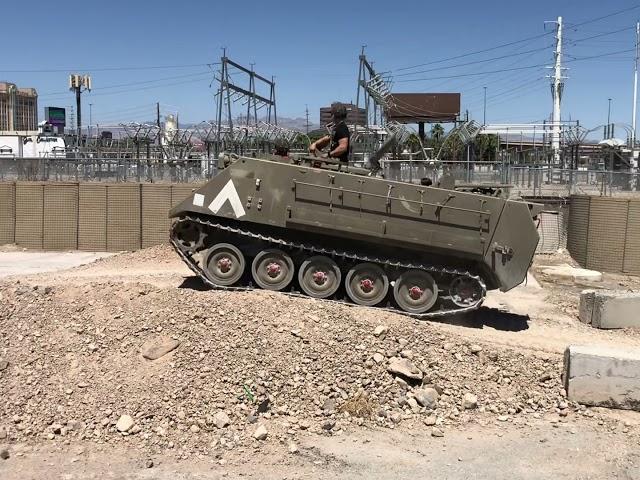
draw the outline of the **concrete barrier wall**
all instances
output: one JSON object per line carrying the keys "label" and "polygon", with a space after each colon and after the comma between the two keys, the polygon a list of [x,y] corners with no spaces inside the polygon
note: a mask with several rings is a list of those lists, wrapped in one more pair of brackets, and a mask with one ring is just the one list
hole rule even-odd
{"label": "concrete barrier wall", "polygon": [[573,258],[583,267],[602,271],[618,273],[640,274],[640,198],[627,199],[574,195],[571,200],[567,236],[567,247]]}
{"label": "concrete barrier wall", "polygon": [[56,250],[116,251],[133,250],[167,242],[170,223],[168,216],[169,209],[188,195],[198,184],[163,185],[147,184],[126,184],[6,182],[0,184],[0,244],[14,243],[29,248]]}

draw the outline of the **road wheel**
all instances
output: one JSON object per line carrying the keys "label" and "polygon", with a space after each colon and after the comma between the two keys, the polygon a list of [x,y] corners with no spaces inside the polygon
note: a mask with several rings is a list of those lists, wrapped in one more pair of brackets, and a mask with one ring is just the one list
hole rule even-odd
{"label": "road wheel", "polygon": [[252,264],[252,276],[255,282],[262,288],[268,290],[278,291],[282,290],[289,285],[293,278],[294,274],[294,265],[290,256],[281,250],[275,249],[268,249],[260,252],[255,258]]}
{"label": "road wheel", "polygon": [[409,313],[418,314],[426,312],[435,305],[438,295],[438,288],[436,282],[430,274],[421,270],[414,269],[406,271],[395,281],[394,290],[394,297],[399,307],[403,310]]}
{"label": "road wheel", "polygon": [[223,243],[219,243],[208,249],[203,258],[203,269],[206,276],[210,281],[217,285],[224,286],[230,286],[239,281],[243,274],[245,267],[245,260],[243,255],[240,250],[231,244]]}
{"label": "road wheel", "polygon": [[298,278],[301,289],[309,296],[315,298],[327,298],[334,294],[340,286],[341,280],[341,273],[339,268],[335,261],[328,257],[324,256],[314,256],[304,261],[298,272]]}
{"label": "road wheel", "polygon": [[450,283],[449,291],[451,299],[455,305],[463,308],[475,306],[484,298],[484,290],[481,284],[476,279],[465,276],[458,276]]}
{"label": "road wheel", "polygon": [[346,292],[351,300],[358,305],[369,306],[373,306],[379,304],[386,296],[388,292],[389,284],[388,278],[382,268],[372,263],[361,263],[351,268],[347,274],[345,281]]}

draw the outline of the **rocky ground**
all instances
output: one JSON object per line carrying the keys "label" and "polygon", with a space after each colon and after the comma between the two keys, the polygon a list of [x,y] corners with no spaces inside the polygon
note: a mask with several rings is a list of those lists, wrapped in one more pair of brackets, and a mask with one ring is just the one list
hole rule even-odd
{"label": "rocky ground", "polygon": [[[246,293],[206,291],[167,247],[155,247],[135,253],[123,254],[63,272],[7,278],[0,283],[0,453],[0,469],[20,476],[21,466],[47,459],[57,463],[92,461],[113,472],[119,467],[101,461],[101,452],[125,452],[141,468],[172,462],[203,462],[223,468],[219,473],[241,474],[240,467],[251,461],[263,466],[263,477],[283,478],[287,470],[266,466],[294,462],[291,471],[303,476],[317,466],[348,472],[339,455],[356,455],[339,447],[346,439],[376,451],[391,438],[400,438],[388,448],[405,448],[419,438],[423,442],[465,438],[463,432],[472,432],[475,439],[511,437],[516,444],[533,431],[544,432],[535,442],[542,444],[560,431],[594,437],[588,444],[640,445],[640,418],[631,412],[615,412],[584,407],[566,400],[562,386],[562,352],[567,343],[599,342],[640,346],[640,336],[633,332],[598,332],[577,322],[577,287],[544,280],[505,294],[493,294],[480,312],[440,323],[417,321],[397,314],[260,291]],[[638,459],[621,447],[612,461],[626,475]],[[603,285],[637,287],[636,279],[606,276]],[[533,269],[565,259],[559,257],[539,257]],[[393,478],[383,466],[373,476]],[[486,478],[504,478],[494,472]],[[33,478],[41,478],[33,465]],[[560,478],[609,478],[597,476]]]}

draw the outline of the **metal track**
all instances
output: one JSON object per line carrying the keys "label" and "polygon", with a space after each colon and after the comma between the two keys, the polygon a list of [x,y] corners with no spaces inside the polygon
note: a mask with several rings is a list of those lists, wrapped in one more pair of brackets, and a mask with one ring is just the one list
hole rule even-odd
{"label": "metal track", "polygon": [[[170,240],[173,247],[187,265],[202,281],[213,289],[231,291],[248,291],[256,289],[251,287],[230,287],[218,285],[209,280],[202,269],[197,263],[190,252],[178,243],[173,232],[176,224],[184,222],[194,222],[204,226],[267,242],[277,246],[291,248],[339,258],[375,263],[385,266],[424,270],[433,273],[456,276],[465,276],[477,281],[482,288],[482,298],[474,305],[445,310],[440,310],[418,314],[409,313],[399,309],[384,307],[367,307],[341,300],[323,299],[315,299],[318,300],[339,303],[353,307],[372,308],[392,312],[419,319],[439,318],[451,315],[465,313],[478,309],[483,302],[486,294],[486,286],[480,276],[472,274],[468,271],[428,265],[389,261],[388,259],[373,258],[359,255],[355,253],[327,249],[310,245],[296,243],[273,237],[205,220],[196,217],[182,216],[173,224]],[[314,298],[297,292],[280,291],[280,293],[291,296],[305,298]]]}

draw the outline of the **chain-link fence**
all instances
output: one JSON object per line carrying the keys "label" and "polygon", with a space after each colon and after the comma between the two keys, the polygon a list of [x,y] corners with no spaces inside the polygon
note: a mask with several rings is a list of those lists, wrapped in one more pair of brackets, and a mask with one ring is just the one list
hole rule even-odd
{"label": "chain-link fence", "polygon": [[190,183],[203,181],[212,178],[216,174],[217,161],[213,159],[192,159],[170,160],[146,159],[77,159],[73,160],[63,159],[37,158],[0,158],[0,181],[48,181],[127,182],[174,183]]}
{"label": "chain-link fence", "polygon": [[[546,165],[540,166],[509,165],[492,162],[441,162],[404,160],[385,160],[384,165],[385,178],[419,184],[422,178],[429,178],[435,183],[447,175],[452,176],[458,184],[503,184],[512,196],[541,197],[566,197],[572,194],[583,194],[605,196],[615,196],[636,195],[640,193],[640,173],[625,171],[581,170],[562,169]],[[182,159],[174,160],[118,158],[55,159],[51,158],[0,158],[0,181],[59,181],[188,183],[205,181],[216,175],[217,159]]]}
{"label": "chain-link fence", "polygon": [[509,165],[493,162],[474,162],[470,163],[452,162],[438,162],[418,160],[387,160],[385,164],[385,177],[393,180],[417,183],[423,178],[428,177],[435,183],[445,176],[452,176],[458,184],[502,184],[510,190],[512,196],[528,196],[566,197],[572,194],[582,194],[608,196],[640,195],[640,173],[628,171],[578,170],[564,169],[546,165]]}

